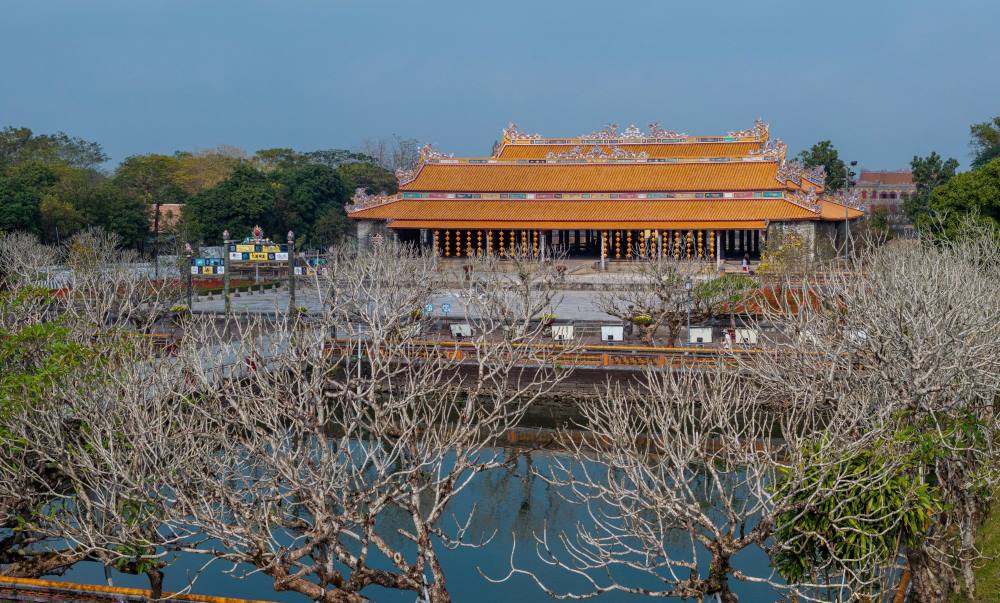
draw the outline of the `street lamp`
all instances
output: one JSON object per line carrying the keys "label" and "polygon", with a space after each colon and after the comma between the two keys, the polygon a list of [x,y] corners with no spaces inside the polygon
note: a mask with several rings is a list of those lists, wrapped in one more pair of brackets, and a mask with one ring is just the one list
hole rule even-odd
{"label": "street lamp", "polygon": [[[852,169],[848,169],[846,187],[844,198],[845,214],[845,239],[844,243],[845,247],[845,264],[849,258],[850,227],[849,226],[849,203],[851,187],[854,183],[852,179],[857,173]],[[850,168],[856,167],[858,163],[855,159],[850,162]]]}
{"label": "street lamp", "polygon": [[687,340],[686,345],[689,345],[691,340],[691,313],[692,291],[693,285],[691,277],[687,276],[684,282],[684,288],[687,294]]}

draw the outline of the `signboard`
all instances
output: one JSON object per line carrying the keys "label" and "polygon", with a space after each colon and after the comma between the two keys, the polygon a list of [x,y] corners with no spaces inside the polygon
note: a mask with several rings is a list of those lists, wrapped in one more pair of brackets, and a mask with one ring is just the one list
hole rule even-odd
{"label": "signboard", "polygon": [[276,244],[264,243],[262,244],[230,244],[228,249],[229,259],[232,261],[255,262],[287,262],[289,258],[288,248],[288,244]]}
{"label": "signboard", "polygon": [[441,311],[446,315],[450,313],[451,311],[451,305],[448,303],[443,303],[441,306]]}
{"label": "signboard", "polygon": [[221,275],[225,273],[223,258],[191,258],[190,265],[190,273],[193,275]]}

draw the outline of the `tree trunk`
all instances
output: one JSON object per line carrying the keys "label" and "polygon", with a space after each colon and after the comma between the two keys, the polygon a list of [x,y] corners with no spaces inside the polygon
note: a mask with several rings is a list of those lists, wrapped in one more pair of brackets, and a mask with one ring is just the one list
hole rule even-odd
{"label": "tree trunk", "polygon": [[944,603],[953,589],[954,581],[953,572],[950,568],[939,563],[921,547],[919,547],[907,551],[907,561],[910,571],[912,600],[922,603]]}
{"label": "tree trunk", "polygon": [[153,569],[146,572],[149,581],[151,594],[150,592],[151,599],[158,600],[162,598],[163,592],[163,582],[164,574],[158,569]]}
{"label": "tree trunk", "polygon": [[709,567],[709,573],[705,583],[705,593],[709,595],[715,594],[722,603],[738,603],[738,596],[730,590],[728,583],[728,575],[731,569],[730,561],[729,557],[721,554],[715,554],[713,557]]}

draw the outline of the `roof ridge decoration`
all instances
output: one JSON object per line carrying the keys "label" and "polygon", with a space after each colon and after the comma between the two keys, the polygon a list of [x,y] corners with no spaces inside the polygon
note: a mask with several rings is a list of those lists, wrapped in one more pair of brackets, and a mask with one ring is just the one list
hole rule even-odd
{"label": "roof ridge decoration", "polygon": [[767,140],[769,136],[769,124],[758,117],[754,122],[754,126],[748,129],[731,131],[726,135],[733,137],[753,137],[762,140]]}
{"label": "roof ridge decoration", "polygon": [[385,204],[394,201],[398,199],[398,195],[390,195],[383,192],[376,195],[368,195],[366,187],[360,187],[355,189],[355,193],[352,197],[353,204],[347,207],[347,211],[353,212],[358,210]]}
{"label": "roof ridge decoration", "polygon": [[748,156],[758,156],[767,159],[772,159],[778,161],[784,161],[787,153],[787,145],[781,139],[777,138],[771,139],[769,138],[760,149],[750,150]]}
{"label": "roof ridge decoration", "polygon": [[804,175],[805,168],[799,160],[795,159],[781,161],[775,176],[777,181],[784,184],[790,180],[800,186]]}
{"label": "roof ridge decoration", "polygon": [[422,163],[432,159],[447,159],[454,158],[454,154],[448,154],[435,150],[430,143],[428,143],[419,148],[419,161]]}
{"label": "roof ridge decoration", "polygon": [[837,203],[856,210],[865,211],[864,204],[861,202],[860,195],[857,189],[852,189],[849,191],[840,191],[833,196]]}
{"label": "roof ridge decoration", "polygon": [[805,192],[791,191],[785,192],[785,198],[794,204],[810,211],[814,213],[819,214],[821,210],[821,206],[818,194],[814,189],[809,189]]}
{"label": "roof ridge decoration", "polygon": [[577,139],[582,140],[605,140],[612,139],[632,141],[640,141],[650,139],[675,138],[683,138],[689,135],[671,130],[665,130],[660,127],[658,122],[652,122],[647,126],[649,130],[647,133],[633,124],[621,131],[618,130],[618,125],[614,123],[610,123],[602,129],[591,133],[578,136]]}
{"label": "roof ridge decoration", "polygon": [[414,165],[409,168],[396,168],[394,173],[400,186],[405,185],[415,180],[423,164],[422,162]]}
{"label": "roof ridge decoration", "polygon": [[515,122],[510,122],[509,126],[502,130],[503,139],[509,141],[524,140],[542,140],[542,135],[535,133],[524,133],[520,132]]}
{"label": "roof ridge decoration", "polygon": [[636,153],[623,149],[616,145],[609,145],[610,152],[605,152],[604,149],[597,145],[593,145],[588,151],[584,152],[582,145],[577,145],[569,150],[561,153],[549,152],[546,156],[546,160],[592,161],[611,160],[645,160],[649,158],[648,153],[644,152]]}

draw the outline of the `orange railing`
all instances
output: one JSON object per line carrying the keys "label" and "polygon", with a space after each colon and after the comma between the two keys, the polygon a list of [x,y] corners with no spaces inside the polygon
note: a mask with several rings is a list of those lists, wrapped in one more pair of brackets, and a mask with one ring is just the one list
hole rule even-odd
{"label": "orange railing", "polygon": [[[84,584],[75,584],[70,582],[0,576],[0,600],[53,601],[150,601],[151,591],[143,589]],[[177,601],[207,603],[269,603],[265,601],[188,594],[164,593],[162,598]]]}

